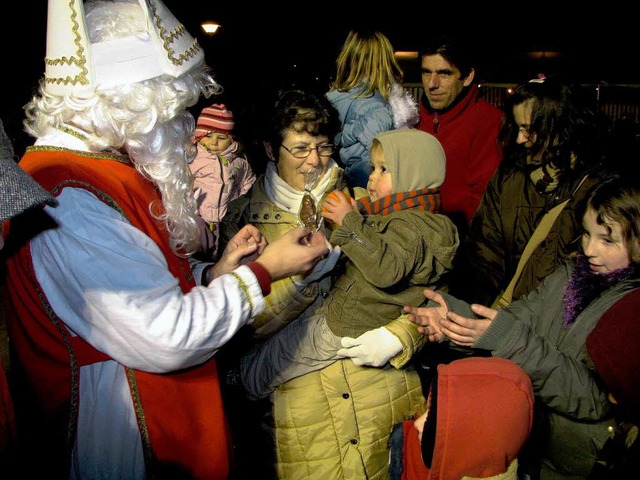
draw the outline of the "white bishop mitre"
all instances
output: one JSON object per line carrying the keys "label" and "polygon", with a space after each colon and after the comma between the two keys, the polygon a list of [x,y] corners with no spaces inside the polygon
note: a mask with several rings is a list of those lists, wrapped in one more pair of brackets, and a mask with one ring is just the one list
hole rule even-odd
{"label": "white bishop mitre", "polygon": [[104,42],[90,44],[85,19],[83,0],[48,0],[47,43],[45,65],[45,88],[47,92],[59,96],[69,95],[84,98],[93,97],[97,88],[107,88],[134,83],[164,75],[178,77],[204,62],[204,52],[198,43],[160,0],[137,0],[146,18],[146,32],[138,32],[134,35]]}

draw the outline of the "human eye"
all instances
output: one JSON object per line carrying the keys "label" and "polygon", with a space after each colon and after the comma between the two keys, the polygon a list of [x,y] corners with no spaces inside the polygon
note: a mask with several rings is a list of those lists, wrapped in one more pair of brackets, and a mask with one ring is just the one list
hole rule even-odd
{"label": "human eye", "polygon": [[309,155],[311,150],[310,147],[306,146],[296,146],[298,147],[293,147],[291,150],[292,155],[297,156],[304,157]]}
{"label": "human eye", "polygon": [[334,151],[334,145],[332,144],[321,144],[317,146],[318,154],[323,156],[327,156],[332,154]]}
{"label": "human eye", "polygon": [[454,77],[454,72],[451,70],[440,70],[442,71],[438,71],[438,75],[443,79],[448,80]]}

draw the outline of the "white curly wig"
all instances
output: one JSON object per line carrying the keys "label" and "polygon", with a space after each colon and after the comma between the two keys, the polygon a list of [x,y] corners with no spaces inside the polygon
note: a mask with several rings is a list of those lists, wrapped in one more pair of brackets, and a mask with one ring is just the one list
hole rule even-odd
{"label": "white curly wig", "polygon": [[[202,94],[206,97],[222,92],[222,87],[216,83],[207,66],[203,63],[179,78],[164,75],[136,83],[105,89],[98,88],[94,96],[88,99],[69,96],[55,96],[45,92],[43,79],[38,92],[25,108],[26,113],[25,130],[36,138],[42,136],[48,128],[67,124],[76,126],[89,134],[91,148],[98,150],[112,149],[126,152],[138,170],[155,184],[161,194],[164,212],[158,219],[164,221],[170,235],[172,249],[178,254],[192,254],[199,244],[199,228],[196,220],[197,208],[193,194],[193,178],[188,167],[195,154],[191,139],[196,122],[187,109],[196,104]],[[86,23],[91,43],[111,40],[145,30],[144,16],[136,0],[103,1],[99,0],[85,3]],[[150,212],[154,212],[153,205],[149,205]]]}

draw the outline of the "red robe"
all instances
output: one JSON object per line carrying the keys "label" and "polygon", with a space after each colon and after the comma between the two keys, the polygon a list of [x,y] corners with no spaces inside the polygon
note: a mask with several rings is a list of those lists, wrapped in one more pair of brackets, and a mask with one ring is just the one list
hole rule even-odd
{"label": "red robe", "polygon": [[[110,359],[80,338],[72,336],[63,322],[51,308],[36,278],[31,260],[29,242],[17,243],[17,251],[7,259],[7,300],[6,311],[10,337],[17,356],[17,370],[21,375],[19,384],[26,396],[16,399],[16,415],[20,435],[24,424],[29,442],[36,441],[48,454],[50,472],[68,473],[70,454],[76,435],[80,366]],[[143,446],[148,478],[228,479],[231,463],[231,448],[228,426],[225,418],[216,365],[213,358],[199,366],[167,374],[153,374],[130,369],[126,370]],[[149,214],[150,202],[161,209],[161,200],[153,184],[140,175],[126,157],[101,154],[83,154],[62,149],[36,148],[28,150],[19,164],[48,190],[57,196],[65,187],[84,188],[124,215],[131,224],[153,239],[164,254],[170,271],[179,280],[182,291],[187,293],[194,285],[189,263],[172,252],[165,226]],[[9,234],[22,238],[34,224],[33,218],[28,225],[14,225]]]}
{"label": "red robe", "polygon": [[0,467],[6,461],[10,461],[11,449],[13,448],[16,437],[15,416],[9,387],[5,373],[1,361],[0,364]]}

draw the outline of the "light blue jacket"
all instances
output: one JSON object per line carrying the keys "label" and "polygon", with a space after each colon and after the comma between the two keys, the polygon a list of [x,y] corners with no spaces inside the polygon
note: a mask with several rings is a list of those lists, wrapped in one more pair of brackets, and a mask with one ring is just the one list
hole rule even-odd
{"label": "light blue jacket", "polygon": [[335,137],[335,143],[339,148],[339,156],[345,171],[345,177],[348,185],[352,187],[358,186],[366,188],[370,171],[370,156],[369,151],[373,138],[380,132],[394,129],[394,120],[392,107],[378,91],[368,97],[355,97],[362,88],[358,87],[347,92],[332,90],[327,93],[327,98],[338,111],[342,126],[342,131]]}

